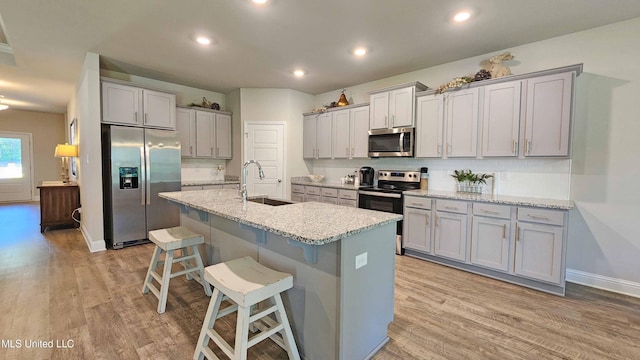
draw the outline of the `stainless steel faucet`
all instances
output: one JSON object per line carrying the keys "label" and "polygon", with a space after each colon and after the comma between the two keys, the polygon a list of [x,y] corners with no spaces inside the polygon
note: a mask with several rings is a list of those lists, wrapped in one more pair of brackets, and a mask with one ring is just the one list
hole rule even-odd
{"label": "stainless steel faucet", "polygon": [[246,205],[247,199],[246,181],[247,175],[247,166],[253,163],[258,167],[259,174],[259,178],[262,180],[264,177],[264,173],[261,166],[259,162],[255,160],[250,160],[246,162],[245,162],[242,169],[241,178],[241,183],[239,191],[242,199],[243,205]]}

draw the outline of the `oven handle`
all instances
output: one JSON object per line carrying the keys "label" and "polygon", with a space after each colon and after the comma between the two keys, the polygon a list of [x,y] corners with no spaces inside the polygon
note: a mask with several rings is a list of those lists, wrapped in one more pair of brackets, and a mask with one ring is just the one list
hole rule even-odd
{"label": "oven handle", "polygon": [[401,194],[389,193],[378,192],[364,191],[359,191],[359,194],[373,196],[381,197],[396,198],[401,198],[402,196]]}

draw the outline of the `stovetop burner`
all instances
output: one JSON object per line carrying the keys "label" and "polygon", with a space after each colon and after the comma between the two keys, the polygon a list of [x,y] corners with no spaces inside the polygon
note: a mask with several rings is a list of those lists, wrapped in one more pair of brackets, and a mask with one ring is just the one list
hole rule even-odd
{"label": "stovetop burner", "polygon": [[419,188],[419,179],[420,173],[416,171],[390,170],[382,170],[378,172],[378,186],[360,187],[361,190],[381,192],[392,193],[402,193],[403,191],[417,189]]}

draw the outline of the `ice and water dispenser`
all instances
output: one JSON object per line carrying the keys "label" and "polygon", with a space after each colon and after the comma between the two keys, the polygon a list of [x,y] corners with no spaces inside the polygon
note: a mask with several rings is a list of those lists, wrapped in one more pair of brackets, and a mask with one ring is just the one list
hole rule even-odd
{"label": "ice and water dispenser", "polygon": [[119,167],[119,180],[120,184],[119,189],[137,189],[139,186],[138,167]]}

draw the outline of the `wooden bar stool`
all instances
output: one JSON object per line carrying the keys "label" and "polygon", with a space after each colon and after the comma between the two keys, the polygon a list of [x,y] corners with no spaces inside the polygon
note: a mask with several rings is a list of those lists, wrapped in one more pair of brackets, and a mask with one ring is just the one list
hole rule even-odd
{"label": "wooden bar stool", "polygon": [[[204,268],[198,247],[199,245],[204,243],[204,239],[202,235],[194,233],[185,227],[180,226],[178,227],[154,230],[149,232],[149,238],[156,246],[149,267],[142,290],[146,294],[150,290],[159,300],[157,312],[161,314],[165,312],[168,291],[170,279],[181,275],[186,274],[187,279],[194,279],[203,285],[206,296],[211,296],[212,292],[210,287],[204,279]],[[184,270],[172,272],[172,264],[180,262],[184,265]],[[159,265],[164,265],[162,275],[155,271]],[[175,257],[174,253],[175,250],[181,250],[181,257]],[[154,278],[160,285],[160,289],[156,288],[153,284]],[[164,260],[160,260],[161,253],[166,253]]]}
{"label": "wooden bar stool", "polygon": [[[280,294],[293,286],[292,275],[270,269],[258,263],[249,256],[210,266],[205,269],[205,280],[215,287],[203,324],[194,355],[194,359],[219,359],[208,346],[210,338],[230,358],[236,360],[246,360],[248,348],[267,338],[271,338],[275,343],[287,351],[289,359],[300,359],[298,352]],[[237,311],[237,321],[234,347],[228,344],[214,328],[214,324],[217,319],[232,313]],[[220,310],[222,300],[231,300],[234,304]],[[256,330],[256,334],[249,338],[249,327]],[[260,309],[253,306],[269,299]],[[269,315],[274,314],[275,320]]]}

